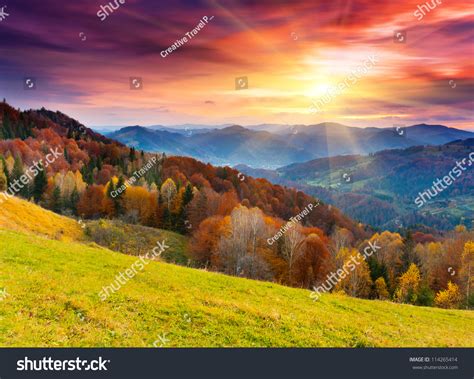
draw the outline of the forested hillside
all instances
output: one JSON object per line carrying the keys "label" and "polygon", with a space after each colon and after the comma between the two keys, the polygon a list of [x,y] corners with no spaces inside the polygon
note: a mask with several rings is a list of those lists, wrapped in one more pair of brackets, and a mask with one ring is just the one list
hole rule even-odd
{"label": "forested hillside", "polygon": [[[313,160],[303,163],[297,163],[274,170],[254,170],[247,167],[239,166],[242,171],[250,175],[266,178],[275,183],[294,186],[339,208],[352,218],[382,229],[399,230],[404,227],[414,227],[424,231],[450,230],[461,223],[470,228],[474,213],[474,197],[472,189],[474,185],[474,138],[452,142],[441,146],[418,146],[405,149],[386,150],[366,156],[358,155],[340,156]],[[420,206],[420,194],[429,191],[436,196],[424,196],[426,201]],[[450,185],[437,184],[438,189],[433,188],[435,182],[446,177]]]}

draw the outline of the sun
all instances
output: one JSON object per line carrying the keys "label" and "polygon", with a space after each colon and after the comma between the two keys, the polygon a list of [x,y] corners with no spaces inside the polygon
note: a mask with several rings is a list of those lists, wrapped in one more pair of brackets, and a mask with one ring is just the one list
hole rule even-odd
{"label": "sun", "polygon": [[329,89],[333,86],[331,83],[326,81],[327,82],[321,83],[321,82],[311,87],[305,94],[307,96],[311,98],[319,98],[323,96],[328,93]]}

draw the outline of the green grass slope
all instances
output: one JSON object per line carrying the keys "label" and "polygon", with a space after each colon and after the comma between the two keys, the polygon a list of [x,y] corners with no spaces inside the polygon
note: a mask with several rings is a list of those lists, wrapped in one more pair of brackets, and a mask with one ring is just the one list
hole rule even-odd
{"label": "green grass slope", "polygon": [[0,289],[5,289],[8,295],[0,303],[0,346],[97,347],[119,346],[152,347],[155,340],[157,346],[174,347],[263,346],[280,347],[298,346],[303,347],[331,346],[336,347],[389,346],[474,346],[474,312],[417,307],[378,301],[368,301],[333,295],[323,295],[318,302],[312,302],[307,290],[289,288],[273,284],[231,277],[159,262],[151,262],[117,292],[102,302],[97,295],[103,286],[109,285],[120,272],[124,272],[138,258],[75,242],[66,242],[0,229]]}
{"label": "green grass slope", "polygon": [[165,239],[170,242],[170,247],[160,258],[166,262],[187,265],[188,259],[186,252],[188,238],[172,231],[147,227],[139,225],[128,224],[118,220],[77,220],[51,212],[33,203],[17,197],[13,197],[0,203],[0,229],[16,231],[27,234],[37,235],[59,240],[68,241],[94,242],[103,247],[129,255],[144,255],[151,249],[156,246],[157,241]]}
{"label": "green grass slope", "polygon": [[158,241],[166,240],[170,247],[159,257],[164,261],[181,265],[188,265],[189,260],[186,252],[187,248],[188,238],[172,231],[125,223],[117,220],[108,220],[103,219],[95,221],[87,221],[85,231],[88,238],[99,245],[115,251],[137,256],[144,255],[156,246]]}

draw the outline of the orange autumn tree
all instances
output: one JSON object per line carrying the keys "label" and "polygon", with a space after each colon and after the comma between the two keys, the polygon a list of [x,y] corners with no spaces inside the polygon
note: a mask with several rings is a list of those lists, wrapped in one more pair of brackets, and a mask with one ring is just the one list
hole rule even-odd
{"label": "orange autumn tree", "polygon": [[[311,233],[305,237],[305,238],[301,253],[297,255],[294,265],[294,269],[292,278],[297,287],[310,288],[323,279],[327,274],[329,270],[330,253],[324,240],[323,237],[316,233]],[[304,233],[307,228],[304,228],[303,231]]]}
{"label": "orange autumn tree", "polygon": [[153,218],[156,213],[158,204],[156,196],[152,193],[148,192],[145,188],[137,186],[132,186],[127,189],[123,198],[123,203],[126,219],[131,222],[135,223],[139,222],[145,225],[151,225],[153,222]]}
{"label": "orange autumn tree", "polygon": [[80,198],[77,206],[77,210],[78,214],[82,217],[89,218],[98,217],[102,215],[104,211],[103,205],[104,197],[104,186],[100,185],[91,185],[83,193]]}
{"label": "orange autumn tree", "polygon": [[229,219],[225,220],[223,216],[213,216],[202,221],[188,244],[190,257],[193,260],[203,267],[207,267],[212,264],[213,268],[220,265],[219,258],[215,253],[221,236],[225,234],[225,231],[228,226]]}
{"label": "orange autumn tree", "polygon": [[239,200],[235,192],[236,191],[229,191],[221,195],[218,202],[218,205],[216,213],[219,215],[224,216],[229,215],[235,207],[239,204]]}

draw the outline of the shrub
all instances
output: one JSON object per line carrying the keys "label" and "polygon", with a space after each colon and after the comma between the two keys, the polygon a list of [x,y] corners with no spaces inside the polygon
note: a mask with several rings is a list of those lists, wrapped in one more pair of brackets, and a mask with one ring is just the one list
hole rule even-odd
{"label": "shrub", "polygon": [[435,293],[434,292],[429,286],[425,285],[423,286],[422,286],[418,292],[417,297],[416,303],[417,305],[426,306],[433,306],[435,297]]}
{"label": "shrub", "polygon": [[466,300],[466,308],[470,309],[474,309],[474,294],[471,294]]}

